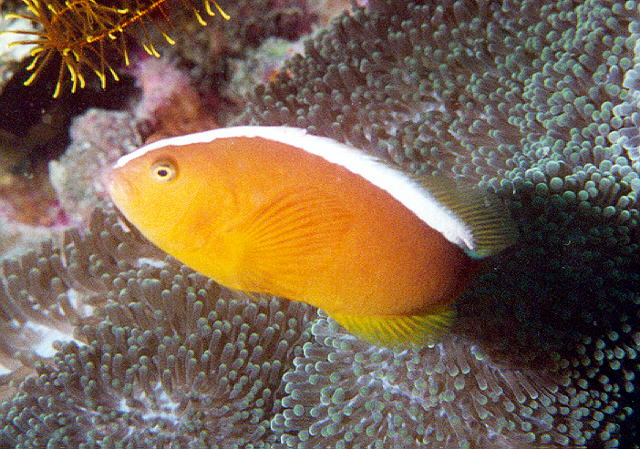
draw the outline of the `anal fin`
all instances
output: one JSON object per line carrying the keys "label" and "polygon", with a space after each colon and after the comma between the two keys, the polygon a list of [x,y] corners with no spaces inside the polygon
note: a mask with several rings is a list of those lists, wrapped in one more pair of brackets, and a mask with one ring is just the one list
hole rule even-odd
{"label": "anal fin", "polygon": [[453,307],[449,305],[437,307],[425,314],[413,315],[357,315],[338,313],[333,313],[329,315],[354,335],[364,340],[377,345],[391,347],[410,346],[419,347],[435,343],[450,327],[455,315]]}

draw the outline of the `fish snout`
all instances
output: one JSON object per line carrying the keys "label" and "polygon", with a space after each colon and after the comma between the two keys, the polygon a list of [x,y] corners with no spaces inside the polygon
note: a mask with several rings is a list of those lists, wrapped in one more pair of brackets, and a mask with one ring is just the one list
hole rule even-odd
{"label": "fish snout", "polygon": [[119,168],[110,168],[104,177],[105,179],[106,189],[115,205],[120,208],[129,199],[134,195],[135,187],[131,181],[124,176]]}

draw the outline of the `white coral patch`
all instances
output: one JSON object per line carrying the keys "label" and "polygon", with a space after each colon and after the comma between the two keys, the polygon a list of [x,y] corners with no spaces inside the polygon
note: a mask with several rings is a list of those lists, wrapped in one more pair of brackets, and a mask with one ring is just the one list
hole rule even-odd
{"label": "white coral patch", "polygon": [[55,328],[32,322],[28,322],[25,326],[41,337],[39,341],[31,347],[32,351],[43,358],[53,357],[57,351],[52,345],[56,342],[74,342],[80,345],[84,344],[80,341],[76,340],[71,333],[63,332]]}

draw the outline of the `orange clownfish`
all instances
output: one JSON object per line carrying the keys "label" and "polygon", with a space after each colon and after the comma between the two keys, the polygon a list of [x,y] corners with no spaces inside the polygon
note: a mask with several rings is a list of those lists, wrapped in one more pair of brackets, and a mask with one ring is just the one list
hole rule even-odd
{"label": "orange clownfish", "polygon": [[452,302],[463,292],[477,270],[478,259],[500,251],[512,243],[516,231],[502,208],[487,205],[483,196],[471,189],[461,189],[445,178],[411,176],[370,154],[328,138],[311,135],[301,128],[246,126],[219,129],[156,141],[120,158],[110,172],[108,189],[116,206],[149,240],[190,267],[228,287],[251,292],[272,294],[320,307],[352,333],[368,341],[388,346],[425,345],[450,325],[453,317]]}

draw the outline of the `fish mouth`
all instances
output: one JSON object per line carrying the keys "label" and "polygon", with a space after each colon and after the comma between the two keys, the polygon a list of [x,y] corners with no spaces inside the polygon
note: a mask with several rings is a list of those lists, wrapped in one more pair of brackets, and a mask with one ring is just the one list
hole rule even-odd
{"label": "fish mouth", "polygon": [[131,198],[135,191],[135,186],[115,168],[113,168],[107,173],[106,180],[106,188],[114,204],[120,209]]}

